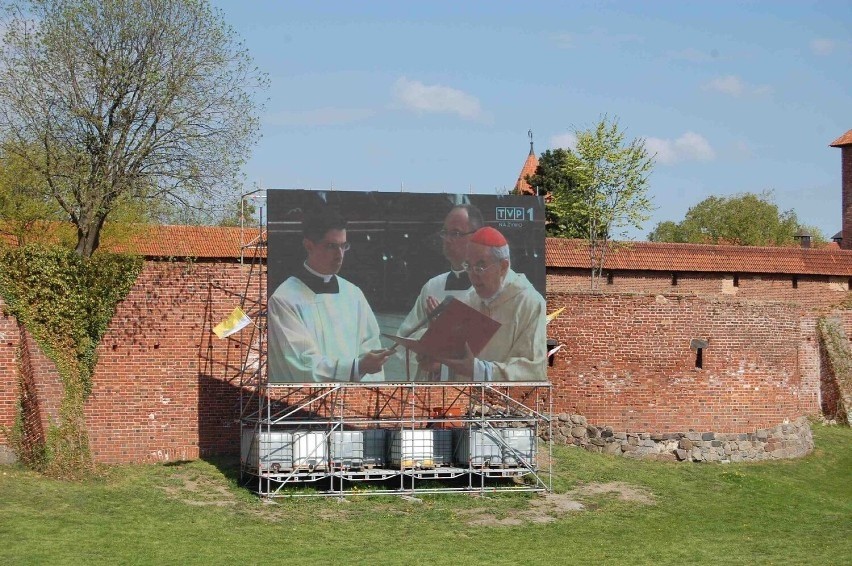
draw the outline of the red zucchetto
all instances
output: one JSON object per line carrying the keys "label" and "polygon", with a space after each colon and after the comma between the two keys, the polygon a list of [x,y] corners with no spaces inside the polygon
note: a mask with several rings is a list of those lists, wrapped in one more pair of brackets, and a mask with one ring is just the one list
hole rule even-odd
{"label": "red zucchetto", "polygon": [[490,247],[501,247],[507,245],[507,241],[503,235],[496,229],[487,226],[479,229],[471,237],[470,242]]}

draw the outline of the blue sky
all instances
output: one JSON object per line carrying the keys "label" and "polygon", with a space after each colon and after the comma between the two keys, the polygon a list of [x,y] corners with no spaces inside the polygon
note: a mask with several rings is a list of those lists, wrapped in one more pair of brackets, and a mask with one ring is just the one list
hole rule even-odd
{"label": "blue sky", "polygon": [[729,2],[351,2],[291,2],[214,0],[272,82],[262,120],[262,137],[245,169],[248,184],[274,188],[490,193],[512,189],[529,149],[527,131],[533,130],[536,152],[570,144],[572,131],[592,126],[604,114],[618,118],[630,137],[642,137],[657,157],[649,191],[656,209],[641,230],[629,230],[628,237],[642,240],[660,220],[680,221],[688,209],[708,196],[772,190],[779,208],[795,210],[801,222],[818,227],[829,237],[840,229],[840,150],[827,145],[852,127],[852,1]]}

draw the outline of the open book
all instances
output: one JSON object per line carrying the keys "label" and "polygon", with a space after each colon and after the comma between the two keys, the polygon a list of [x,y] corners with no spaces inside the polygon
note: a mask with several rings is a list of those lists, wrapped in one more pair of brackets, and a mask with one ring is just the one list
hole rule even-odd
{"label": "open book", "polygon": [[452,298],[441,312],[432,318],[426,331],[419,340],[387,334],[382,335],[398,344],[416,353],[435,359],[458,359],[464,356],[466,342],[474,355],[478,355],[499,328],[501,324],[457,299]]}

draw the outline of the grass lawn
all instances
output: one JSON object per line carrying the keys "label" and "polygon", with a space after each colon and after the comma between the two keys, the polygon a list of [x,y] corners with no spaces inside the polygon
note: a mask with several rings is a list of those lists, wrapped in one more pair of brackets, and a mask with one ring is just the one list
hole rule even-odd
{"label": "grass lawn", "polygon": [[568,564],[573,563],[852,564],[852,429],[813,425],[817,450],[802,460],[756,464],[686,464],[642,462],[559,447],[554,448],[554,496],[503,494],[483,498],[466,495],[429,495],[417,502],[394,497],[298,498],[265,503],[238,485],[234,461],[202,461],[164,465],[110,467],[99,477],[79,483],[48,480],[20,467],[0,467],[0,564],[336,564],[489,564]]}

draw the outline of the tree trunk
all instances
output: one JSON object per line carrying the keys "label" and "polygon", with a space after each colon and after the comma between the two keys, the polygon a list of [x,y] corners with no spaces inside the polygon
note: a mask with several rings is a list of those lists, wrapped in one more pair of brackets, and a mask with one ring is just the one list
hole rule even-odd
{"label": "tree trunk", "polygon": [[104,216],[99,214],[85,224],[81,223],[78,227],[78,241],[74,252],[82,257],[86,258],[90,257],[100,245],[100,233],[105,220]]}

